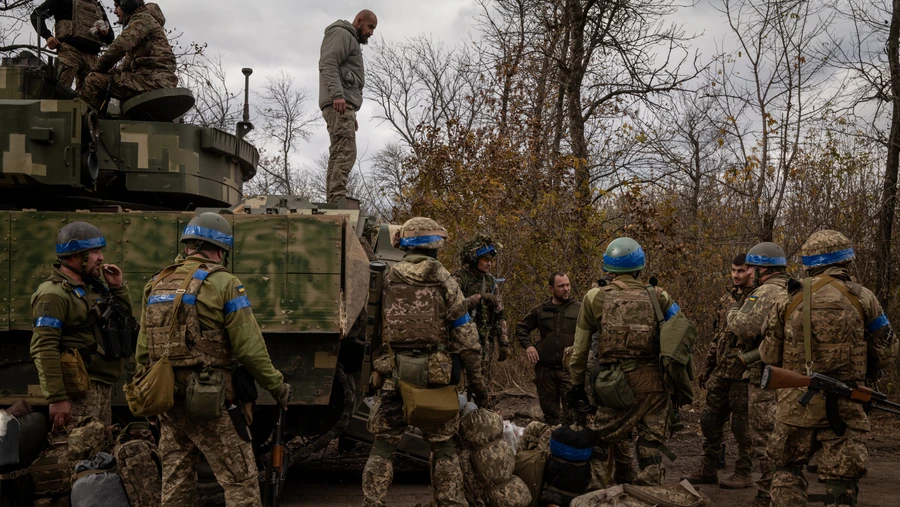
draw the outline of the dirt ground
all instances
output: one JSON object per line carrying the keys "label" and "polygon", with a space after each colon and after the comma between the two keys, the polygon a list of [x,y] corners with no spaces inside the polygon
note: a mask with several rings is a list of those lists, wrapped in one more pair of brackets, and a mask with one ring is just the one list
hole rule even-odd
{"label": "dirt ground", "polygon": [[[341,453],[336,442],[327,449],[304,464],[292,467],[283,505],[301,505],[315,507],[362,506],[361,473],[369,447],[362,444]],[[899,422],[887,414],[878,413],[873,416],[873,430],[868,443],[870,455],[869,475],[861,482],[860,507],[885,507],[898,505],[897,485],[900,480],[900,439],[897,430]],[[411,507],[429,502],[431,498],[426,464],[403,457],[399,457],[396,462],[395,480],[387,500],[388,506]],[[669,446],[679,458],[674,462],[666,462],[668,482],[677,482],[681,476],[693,472],[700,462],[699,451],[702,440],[699,427],[699,408],[681,411],[686,428],[671,440]],[[524,392],[512,393],[508,392],[497,397],[495,408],[503,417],[523,426],[541,415],[536,399],[532,394]],[[756,490],[724,490],[712,485],[699,485],[698,489],[708,495],[718,506],[748,506]],[[728,469],[719,473],[722,478],[731,474],[736,456],[734,441],[727,440]],[[824,490],[812,474],[807,473],[812,494],[823,494]],[[811,501],[810,505],[822,505]]]}

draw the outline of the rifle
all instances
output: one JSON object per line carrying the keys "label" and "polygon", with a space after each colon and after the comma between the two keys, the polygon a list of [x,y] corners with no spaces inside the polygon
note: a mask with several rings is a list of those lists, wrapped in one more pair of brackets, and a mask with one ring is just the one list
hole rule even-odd
{"label": "rifle", "polygon": [[807,391],[798,402],[804,406],[808,406],[815,394],[823,394],[826,399],[826,412],[831,429],[840,437],[846,430],[846,424],[840,418],[838,410],[837,399],[841,397],[865,404],[869,407],[895,414],[900,415],[900,404],[888,401],[887,395],[851,381],[842,381],[817,373],[813,373],[809,376],[781,368],[767,365],[763,371],[761,387],[765,389],[775,389],[807,387]]}
{"label": "rifle", "polygon": [[270,452],[270,460],[267,469],[265,487],[265,507],[279,507],[280,497],[286,477],[287,467],[284,462],[284,434],[285,416],[286,410],[280,407],[277,407],[279,414],[272,436],[272,446]]}

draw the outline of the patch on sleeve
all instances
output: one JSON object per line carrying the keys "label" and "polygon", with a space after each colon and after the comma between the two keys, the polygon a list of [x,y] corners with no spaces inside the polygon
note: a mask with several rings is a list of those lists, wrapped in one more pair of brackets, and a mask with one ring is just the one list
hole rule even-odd
{"label": "patch on sleeve", "polygon": [[236,288],[238,292],[242,294],[246,292],[245,291],[244,285],[238,285]]}
{"label": "patch on sleeve", "polygon": [[760,296],[754,296],[750,295],[747,299],[744,304],[740,309],[741,313],[749,313],[755,305]]}

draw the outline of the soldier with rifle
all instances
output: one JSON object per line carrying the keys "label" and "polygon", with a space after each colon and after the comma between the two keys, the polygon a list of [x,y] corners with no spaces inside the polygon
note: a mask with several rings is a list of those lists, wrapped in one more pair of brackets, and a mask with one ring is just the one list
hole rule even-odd
{"label": "soldier with rifle", "polygon": [[[765,338],[758,351],[765,363],[810,376],[809,390],[785,389],[778,392],[775,427],[768,445],[768,453],[776,468],[771,483],[772,504],[780,506],[806,505],[808,501],[808,484],[802,468],[817,451],[818,479],[825,484],[827,494],[826,505],[857,506],[860,478],[865,476],[868,458],[864,435],[871,429],[863,402],[880,398],[862,384],[893,361],[898,351],[898,345],[889,322],[876,297],[870,290],[855,282],[847,269],[855,256],[851,243],[842,233],[831,230],[821,230],[812,234],[802,246],[802,262],[808,274],[802,281],[789,283],[789,298],[777,301],[771,309]],[[770,388],[791,387],[788,383],[773,382],[772,374],[779,371],[769,368],[765,386]]]}

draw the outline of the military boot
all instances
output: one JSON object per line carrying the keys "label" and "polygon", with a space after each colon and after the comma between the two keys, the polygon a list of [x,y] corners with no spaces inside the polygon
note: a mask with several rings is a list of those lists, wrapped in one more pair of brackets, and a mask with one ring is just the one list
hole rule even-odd
{"label": "military boot", "polygon": [[718,484],[718,478],[716,468],[716,461],[708,459],[704,456],[702,459],[701,465],[699,469],[696,473],[689,476],[684,476],[680,478],[683,480],[687,480],[693,484]]}
{"label": "military boot", "polygon": [[740,489],[749,488],[755,484],[749,471],[741,470],[737,470],[731,476],[724,480],[719,481],[719,487],[725,489]]}

